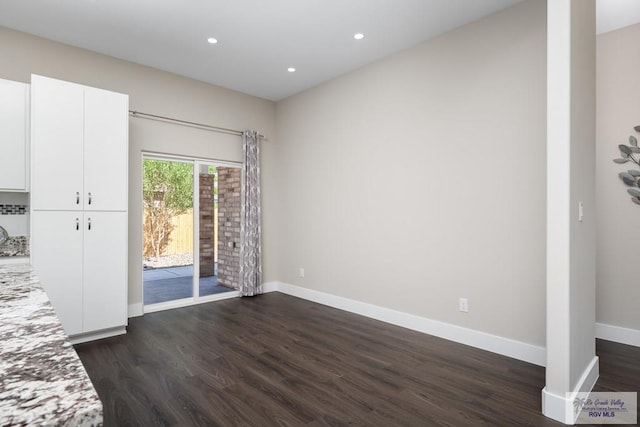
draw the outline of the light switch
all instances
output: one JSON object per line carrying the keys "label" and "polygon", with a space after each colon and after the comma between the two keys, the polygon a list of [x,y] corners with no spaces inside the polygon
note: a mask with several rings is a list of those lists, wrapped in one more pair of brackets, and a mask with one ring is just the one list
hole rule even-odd
{"label": "light switch", "polygon": [[583,202],[579,202],[578,217],[579,222],[583,222],[584,210]]}

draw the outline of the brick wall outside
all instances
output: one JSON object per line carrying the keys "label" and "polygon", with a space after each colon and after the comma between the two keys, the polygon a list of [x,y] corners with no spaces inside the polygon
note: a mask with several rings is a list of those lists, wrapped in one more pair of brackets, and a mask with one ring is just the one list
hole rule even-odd
{"label": "brick wall outside", "polygon": [[235,168],[218,167],[218,237],[218,283],[235,289],[239,288],[239,279],[240,229],[241,189],[241,169]]}
{"label": "brick wall outside", "polygon": [[215,258],[214,235],[215,231],[214,218],[214,175],[204,174],[200,174],[199,199],[199,243],[200,277],[207,277],[215,275]]}

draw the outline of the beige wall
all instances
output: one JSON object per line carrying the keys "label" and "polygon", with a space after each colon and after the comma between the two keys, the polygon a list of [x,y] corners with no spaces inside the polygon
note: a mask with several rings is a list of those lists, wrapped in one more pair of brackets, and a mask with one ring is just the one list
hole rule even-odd
{"label": "beige wall", "polygon": [[[164,72],[0,27],[0,78],[28,82],[32,73],[129,94],[131,109],[234,129],[258,129],[272,141],[263,145],[262,156],[264,162],[269,162],[275,148],[275,104],[269,101],[242,94]],[[241,141],[238,137],[136,118],[130,121],[129,198],[129,304],[137,304],[142,302],[141,266],[142,259],[141,152],[148,151],[230,161],[242,161]],[[268,254],[275,254],[275,228],[270,226],[268,216],[265,212],[265,280],[276,280]],[[273,187],[273,174],[268,170],[263,173],[264,208],[267,213],[272,205],[270,191]]]}
{"label": "beige wall", "polygon": [[[285,282],[542,346],[545,342],[545,201],[546,27],[545,2],[529,1],[290,98],[277,104],[279,229],[278,277]],[[470,313],[458,312],[458,297],[469,298]],[[300,266],[307,270],[304,278],[297,277]]]}
{"label": "beige wall", "polygon": [[618,144],[628,144],[629,135],[640,137],[632,128],[640,123],[640,57],[637,52],[640,41],[640,24],[597,36],[597,134],[596,175],[598,208],[597,261],[597,292],[596,319],[600,323],[640,330],[640,282],[639,278],[640,230],[640,207],[632,202],[618,176],[619,172],[633,168],[629,165],[615,165],[612,160],[619,157]]}
{"label": "beige wall", "polygon": [[[570,226],[570,301],[564,312],[570,315],[569,327],[571,344],[569,353],[564,355],[570,357],[570,388],[561,391],[572,391],[595,356],[596,221],[595,180],[595,81],[595,30],[596,26],[595,9],[595,0],[572,0],[571,39],[571,121],[570,164],[566,166],[570,172],[570,207],[568,211]],[[584,214],[582,222],[577,220],[579,202],[583,202]]]}

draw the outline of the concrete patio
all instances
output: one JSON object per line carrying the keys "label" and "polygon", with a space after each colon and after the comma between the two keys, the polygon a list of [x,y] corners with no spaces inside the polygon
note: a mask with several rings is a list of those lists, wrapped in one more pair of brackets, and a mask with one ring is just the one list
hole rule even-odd
{"label": "concrete patio", "polygon": [[[146,269],[143,271],[144,303],[146,305],[155,304],[185,298],[193,297],[193,265],[188,266],[170,267],[154,269]],[[218,276],[214,276],[204,277],[199,279],[199,293],[201,297],[204,296],[233,291],[233,289],[217,284]]]}

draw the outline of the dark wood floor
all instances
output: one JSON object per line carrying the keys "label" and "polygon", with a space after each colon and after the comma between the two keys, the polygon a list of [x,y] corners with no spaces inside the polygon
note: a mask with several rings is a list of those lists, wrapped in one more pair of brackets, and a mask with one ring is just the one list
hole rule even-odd
{"label": "dark wood floor", "polygon": [[[402,426],[446,425],[451,426],[512,426],[516,425],[547,426],[562,425],[541,416],[541,390],[544,385],[544,368],[281,294],[272,293],[252,298],[234,299],[156,313],[131,319],[127,335],[79,345],[76,348],[104,404],[105,426],[147,426],[156,425],[189,426],[207,425],[288,426],[335,426],[339,425]],[[636,391],[640,383],[640,349],[600,340],[597,351],[601,357],[601,378],[598,383],[598,390]]]}

